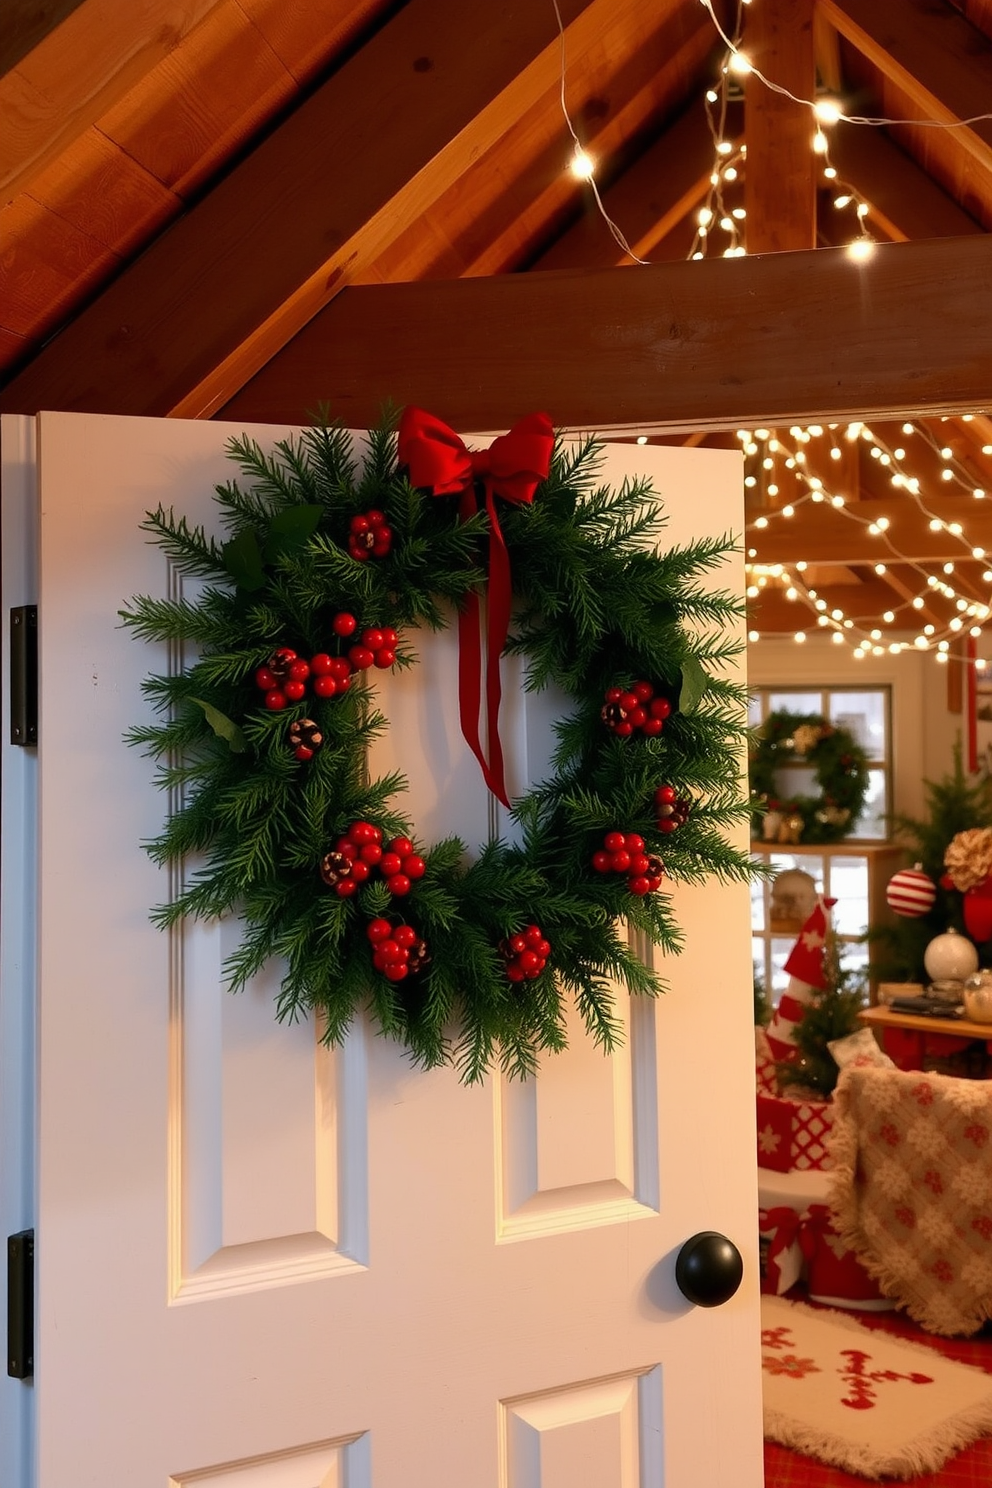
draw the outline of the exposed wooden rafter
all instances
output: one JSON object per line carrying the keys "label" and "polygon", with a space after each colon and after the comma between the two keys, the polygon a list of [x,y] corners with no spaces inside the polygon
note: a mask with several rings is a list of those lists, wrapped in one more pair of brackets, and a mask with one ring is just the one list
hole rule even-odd
{"label": "exposed wooden rafter", "polygon": [[[435,199],[557,76],[559,53],[545,16],[526,0],[515,0],[479,14],[456,0],[412,0],[249,156],[129,268],[7,387],[3,407],[35,407],[41,389],[48,407],[205,416],[225,400],[349,280]],[[560,0],[575,55],[594,44],[608,16],[637,0]]]}

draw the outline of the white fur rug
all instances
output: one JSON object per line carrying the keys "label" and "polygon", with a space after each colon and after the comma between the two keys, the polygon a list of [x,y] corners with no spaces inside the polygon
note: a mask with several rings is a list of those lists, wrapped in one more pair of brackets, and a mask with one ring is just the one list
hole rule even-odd
{"label": "white fur rug", "polygon": [[949,1456],[981,1435],[992,1432],[992,1375],[948,1359],[935,1350],[866,1328],[843,1315],[817,1310],[770,1295],[761,1298],[765,1437],[805,1454],[871,1479],[884,1475],[903,1478],[936,1470]]}

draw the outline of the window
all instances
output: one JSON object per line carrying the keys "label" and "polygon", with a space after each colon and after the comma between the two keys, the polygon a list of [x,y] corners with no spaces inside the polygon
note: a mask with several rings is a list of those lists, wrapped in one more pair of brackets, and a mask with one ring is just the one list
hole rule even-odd
{"label": "window", "polygon": [[[751,696],[749,719],[752,727],[758,727],[770,713],[782,711],[818,715],[849,731],[868,756],[869,788],[864,810],[845,840],[857,841],[887,839],[887,818],[892,810],[891,779],[891,697],[889,687],[796,687],[769,686],[755,689]],[[800,765],[789,765],[790,783],[782,795],[820,795],[810,768]]]}

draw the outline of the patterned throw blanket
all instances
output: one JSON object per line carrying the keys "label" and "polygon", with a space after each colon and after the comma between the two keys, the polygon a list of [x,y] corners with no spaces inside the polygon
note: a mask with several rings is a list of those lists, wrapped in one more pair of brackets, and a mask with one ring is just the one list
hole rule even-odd
{"label": "patterned throw blanket", "polygon": [[834,1163],[829,1196],[838,1234],[850,1246],[886,1296],[893,1298],[927,1331],[947,1336],[974,1334],[992,1314],[992,1082],[874,1067],[844,1070],[834,1095],[834,1122],[828,1144]]}

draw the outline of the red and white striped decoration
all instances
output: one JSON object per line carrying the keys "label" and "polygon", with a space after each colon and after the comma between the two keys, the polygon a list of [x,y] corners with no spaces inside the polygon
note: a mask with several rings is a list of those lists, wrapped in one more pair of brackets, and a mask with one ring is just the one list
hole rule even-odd
{"label": "red and white striped decoration", "polygon": [[918,867],[901,870],[890,879],[886,889],[886,902],[895,914],[910,918],[923,916],[933,907],[936,897],[936,886],[929,876]]}

